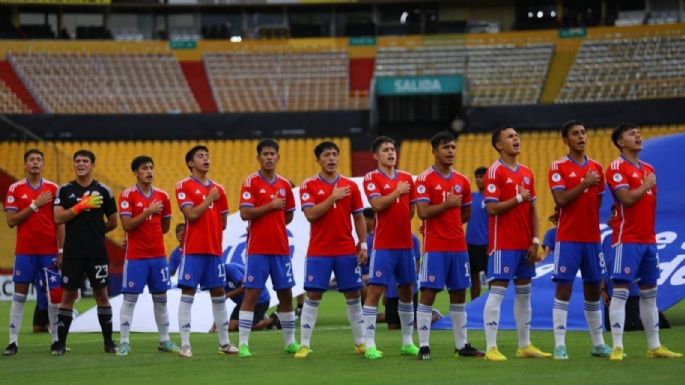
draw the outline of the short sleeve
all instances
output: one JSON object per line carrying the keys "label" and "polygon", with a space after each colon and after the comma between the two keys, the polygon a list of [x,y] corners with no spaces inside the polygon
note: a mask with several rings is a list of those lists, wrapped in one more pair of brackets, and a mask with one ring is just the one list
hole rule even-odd
{"label": "short sleeve", "polygon": [[246,182],[242,184],[241,188],[239,204],[239,208],[250,207],[255,207],[255,198],[251,188],[252,184],[248,183],[248,181],[244,181]]}
{"label": "short sleeve", "polygon": [[350,181],[350,185],[352,189],[351,200],[352,209],[352,213],[358,213],[362,212],[364,208],[360,190],[359,189],[356,183]]}
{"label": "short sleeve", "polygon": [[370,200],[377,197],[381,196],[380,190],[375,181],[372,173],[368,173],[364,179],[363,185],[366,196]]}
{"label": "short sleeve", "polygon": [[415,192],[414,193],[415,198],[415,202],[422,203],[429,203],[430,201],[429,187],[427,183],[426,177],[422,179],[417,179],[414,188]]}
{"label": "short sleeve", "polygon": [[535,179],[533,174],[530,170],[529,172],[530,180],[530,184],[529,188],[530,190],[530,201],[534,201],[536,198],[535,183]]}
{"label": "short sleeve", "polygon": [[462,189],[462,207],[471,205],[473,201],[470,185],[469,181],[465,178],[464,179],[463,178],[464,182]]}
{"label": "short sleeve", "polygon": [[606,187],[606,181],[601,165],[597,164],[596,165],[596,173],[597,171],[599,177],[599,181],[597,187],[597,194],[599,195],[603,195],[605,191]]}
{"label": "short sleeve", "polygon": [[308,181],[306,181],[301,184],[299,194],[300,194],[301,206],[302,209],[309,208],[315,206],[314,197],[311,191],[310,185]]}
{"label": "short sleeve", "polygon": [[548,183],[550,190],[555,191],[562,191],[567,189],[566,182],[559,167],[558,163],[554,162],[550,167],[548,171]]}
{"label": "short sleeve", "polygon": [[162,205],[163,203],[162,216],[164,218],[169,218],[172,216],[170,200],[168,196],[166,194],[162,194]]}
{"label": "short sleeve", "polygon": [[72,206],[67,202],[69,202],[68,197],[67,185],[62,185],[59,189],[57,193],[57,197],[54,202],[54,206],[59,206],[65,209],[68,209]]}
{"label": "short sleeve", "polygon": [[417,200],[417,193],[415,187],[415,183],[412,177],[411,176],[407,176],[406,180],[410,187],[409,194],[409,200],[410,204],[415,203]]}
{"label": "short sleeve", "polygon": [[485,173],[484,186],[484,203],[493,202],[500,202],[501,190],[498,181],[497,175],[496,171],[493,176],[492,173],[490,169]]}
{"label": "short sleeve", "polygon": [[609,186],[612,191],[615,191],[621,189],[625,189],[629,188],[628,178],[622,172],[618,167],[614,168],[609,166],[606,173],[606,179]]}
{"label": "short sleeve", "polygon": [[179,183],[176,187],[176,197],[180,210],[187,206],[195,206],[191,199],[191,195],[186,191],[186,187],[184,183]]}
{"label": "short sleeve", "polygon": [[4,206],[5,211],[18,211],[19,209],[17,200],[15,194],[14,190],[11,186],[10,188],[5,199]]}
{"label": "short sleeve", "polygon": [[216,186],[219,190],[220,195],[218,201],[218,205],[219,213],[222,215],[227,214],[229,210],[228,205],[227,196],[225,191],[223,187],[219,186]]}
{"label": "short sleeve", "polygon": [[119,216],[133,216],[133,203],[129,196],[125,193],[127,192],[125,191],[120,195],[119,200]]}
{"label": "short sleeve", "polygon": [[283,184],[286,185],[285,189],[286,193],[285,200],[286,200],[286,204],[285,211],[287,212],[291,212],[295,210],[295,204],[294,195],[292,189],[292,187],[287,182]]}
{"label": "short sleeve", "polygon": [[102,206],[105,216],[109,217],[117,212],[117,207],[115,199],[112,192],[109,188],[103,188],[102,190],[105,192],[103,206]]}

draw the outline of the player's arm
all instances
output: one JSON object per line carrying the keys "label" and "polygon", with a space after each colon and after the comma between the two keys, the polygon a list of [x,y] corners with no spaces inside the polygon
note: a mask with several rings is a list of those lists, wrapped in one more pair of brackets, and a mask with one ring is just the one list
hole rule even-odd
{"label": "player's arm", "polygon": [[366,225],[365,220],[362,212],[357,212],[353,214],[355,229],[356,234],[359,241],[358,262],[360,265],[365,263],[368,258],[367,242]]}
{"label": "player's arm", "polygon": [[246,220],[253,220],[257,219],[270,212],[276,210],[283,210],[285,206],[285,201],[283,198],[275,197],[272,201],[266,204],[260,206],[254,207],[248,206],[244,206],[240,208],[240,213],[241,219]]}
{"label": "player's arm", "polygon": [[462,202],[462,196],[450,194],[446,196],[443,202],[431,205],[425,200],[418,201],[416,204],[416,207],[419,218],[423,220],[430,219],[440,215],[446,211],[452,208],[460,207]]}
{"label": "player's arm", "polygon": [[234,298],[243,295],[244,293],[243,281],[239,281],[234,289],[226,292],[226,298]]}
{"label": "player's arm", "polygon": [[498,215],[503,214],[507,212],[517,206],[517,205],[526,201],[532,201],[530,190],[526,189],[522,186],[519,186],[519,193],[513,197],[507,200],[503,201],[486,201],[486,209],[489,215]]}
{"label": "player's arm", "polygon": [[632,206],[640,200],[656,183],[656,177],[654,173],[650,173],[643,178],[643,182],[640,186],[636,188],[631,190],[626,187],[624,188],[620,187],[614,190],[614,194],[617,199],[623,206],[628,207]]}
{"label": "player's arm", "polygon": [[161,225],[163,234],[167,234],[168,233],[170,229],[171,217],[165,217],[167,218],[162,218]]}
{"label": "player's arm", "polygon": [[[128,232],[133,230],[140,226],[149,217],[156,214],[160,213],[162,209],[162,202],[157,201],[155,200],[137,216],[133,217],[129,215],[120,215],[123,229]],[[166,218],[168,223],[168,218]]]}
{"label": "player's arm", "polygon": [[227,223],[228,213],[225,213],[221,215],[222,230],[223,229],[224,231],[227,227]]}
{"label": "player's arm", "polygon": [[580,184],[569,190],[561,189],[553,189],[552,194],[555,202],[558,207],[562,208],[566,206],[574,201],[582,194],[584,190],[590,187],[599,183],[600,179],[599,175],[593,171],[589,171],[583,178]]}
{"label": "player's arm", "polygon": [[38,211],[39,209],[52,201],[53,197],[52,193],[48,191],[43,191],[31,204],[22,210],[18,211],[14,210],[10,210],[6,211],[7,218],[7,222],[10,228],[14,227],[28,219],[31,215]]}
{"label": "player's arm", "polygon": [[469,205],[463,206],[461,208],[461,216],[462,224],[468,222],[470,218],[472,213],[472,209],[470,203]]}
{"label": "player's arm", "polygon": [[339,187],[336,185],[333,190],[331,194],[323,201],[313,206],[303,208],[303,212],[306,218],[310,222],[315,222],[320,218],[338,201],[350,195],[351,194],[351,190],[349,186]]}
{"label": "player's arm", "polygon": [[189,222],[194,222],[198,220],[204,213],[208,209],[211,204],[218,200],[220,196],[217,188],[213,187],[202,202],[199,205],[195,206],[191,204],[187,204],[180,208],[185,218]]}
{"label": "player's arm", "polygon": [[411,205],[410,203],[410,220],[411,218],[412,220],[416,213],[416,203],[412,203]]}
{"label": "player's arm", "polygon": [[287,211],[285,214],[285,219],[286,225],[291,223],[294,217],[294,211]]}
{"label": "player's arm", "polygon": [[389,194],[385,196],[375,196],[368,201],[375,212],[381,212],[385,210],[395,203],[401,195],[409,193],[411,188],[410,184],[404,181],[398,183],[396,188]]}
{"label": "player's arm", "polygon": [[531,244],[528,250],[527,259],[528,264],[531,265],[537,261],[538,251],[540,244],[538,237],[538,233],[539,225],[536,206],[534,200],[530,205],[529,214],[531,226],[531,231],[532,235]]}
{"label": "player's arm", "polygon": [[107,233],[113,230],[117,227],[117,217],[116,212],[108,216],[105,225],[105,233]]}

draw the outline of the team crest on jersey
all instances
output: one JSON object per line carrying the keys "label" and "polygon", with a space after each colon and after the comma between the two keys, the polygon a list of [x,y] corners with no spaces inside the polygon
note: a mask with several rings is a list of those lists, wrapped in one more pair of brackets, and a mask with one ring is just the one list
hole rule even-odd
{"label": "team crest on jersey", "polygon": [[122,201],[120,204],[121,208],[125,209],[129,208],[129,203],[126,201]]}
{"label": "team crest on jersey", "polygon": [[559,182],[561,179],[561,175],[558,173],[554,173],[552,176],[552,180],[555,182]]}
{"label": "team crest on jersey", "polygon": [[623,178],[621,174],[617,173],[615,174],[614,174],[613,178],[614,182],[621,182]]}
{"label": "team crest on jersey", "polygon": [[285,189],[281,188],[280,190],[279,188],[279,192],[278,190],[280,196],[285,196],[286,192],[285,193]]}
{"label": "team crest on jersey", "polygon": [[460,193],[462,190],[462,189],[461,185],[456,185],[454,186],[454,190],[456,193]]}
{"label": "team crest on jersey", "polygon": [[243,199],[247,200],[251,198],[251,194],[249,192],[245,191],[242,195]]}
{"label": "team crest on jersey", "polygon": [[426,188],[425,185],[419,185],[417,188],[417,192],[420,194],[424,194],[426,192]]}
{"label": "team crest on jersey", "polygon": [[313,275],[308,275],[307,280],[310,282],[312,282],[314,279]]}
{"label": "team crest on jersey", "polygon": [[62,279],[63,283],[66,284],[70,281],[69,280],[67,276],[63,276]]}
{"label": "team crest on jersey", "polygon": [[303,193],[302,196],[302,200],[306,200],[305,201],[310,199],[310,195],[307,193]]}
{"label": "team crest on jersey", "polygon": [[7,202],[9,203],[13,203],[15,200],[13,196],[11,194],[9,197],[8,195]]}
{"label": "team crest on jersey", "polygon": [[369,183],[367,187],[368,190],[370,191],[374,191],[376,188],[375,184],[371,183]]}
{"label": "team crest on jersey", "polygon": [[491,193],[494,193],[496,190],[496,186],[493,184],[489,184],[487,187],[487,191]]}
{"label": "team crest on jersey", "polygon": [[178,195],[178,199],[182,200],[186,199],[186,194],[184,192],[180,192]]}
{"label": "team crest on jersey", "polygon": [[528,184],[530,183],[530,179],[526,176],[523,178],[524,184]]}

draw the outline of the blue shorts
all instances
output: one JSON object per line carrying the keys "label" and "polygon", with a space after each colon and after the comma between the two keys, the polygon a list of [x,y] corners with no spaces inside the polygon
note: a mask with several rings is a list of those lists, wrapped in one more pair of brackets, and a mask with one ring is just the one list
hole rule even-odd
{"label": "blue shorts", "polygon": [[272,284],[275,291],[291,288],[296,284],[292,272],[292,267],[291,256],[287,255],[263,255],[253,254],[246,257],[246,274],[244,284],[244,288],[265,289],[267,278],[271,277]]}
{"label": "blue shorts", "polygon": [[13,275],[12,281],[16,283],[35,283],[37,288],[40,281],[44,281],[45,274],[44,272],[44,268],[56,266],[56,255],[35,255],[17,254],[15,260]]}
{"label": "blue shorts", "polygon": [[200,285],[201,290],[207,290],[226,286],[226,280],[225,267],[220,256],[201,254],[183,255],[178,270],[178,287],[182,287],[195,288]]}
{"label": "blue shorts", "polygon": [[307,256],[305,263],[305,274],[304,289],[307,291],[323,291],[328,290],[331,273],[335,274],[338,290],[342,292],[359,290],[363,285],[361,277],[361,268],[358,264],[356,255],[350,255],[346,256]]}
{"label": "blue shorts", "polygon": [[379,285],[388,287],[399,285],[414,284],[416,281],[416,268],[413,253],[411,249],[399,249],[395,250],[383,249],[374,249],[371,253],[369,265],[369,284]]}
{"label": "blue shorts", "polygon": [[166,259],[164,256],[158,258],[125,260],[123,269],[122,290],[123,293],[136,294],[142,293],[146,283],[150,293],[164,293],[170,288],[169,271]]}
{"label": "blue shorts", "polygon": [[426,252],[423,257],[421,266],[420,277],[419,276],[421,289],[427,288],[430,289],[443,290],[446,286],[449,291],[462,290],[471,286],[470,274],[469,257],[466,251],[460,252]]}
{"label": "blue shorts", "polygon": [[655,285],[660,275],[660,271],[658,265],[658,257],[657,248],[655,244],[620,243],[613,247],[614,257],[614,264],[610,271],[610,276],[613,281],[638,281],[643,285]]}
{"label": "blue shorts", "polygon": [[535,277],[536,274],[534,265],[528,266],[526,261],[528,250],[494,250],[488,259],[487,276],[487,281],[498,280],[528,279]]}
{"label": "blue shorts", "polygon": [[554,250],[554,272],[551,278],[555,281],[570,282],[574,281],[578,270],[580,270],[584,282],[591,283],[597,283],[602,281],[605,264],[600,244],[589,242],[556,242]]}

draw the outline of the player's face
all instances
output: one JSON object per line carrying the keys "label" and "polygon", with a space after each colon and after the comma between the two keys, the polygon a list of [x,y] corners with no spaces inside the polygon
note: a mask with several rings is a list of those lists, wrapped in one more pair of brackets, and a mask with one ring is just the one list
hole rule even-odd
{"label": "player's face", "polygon": [[620,147],[627,150],[637,152],[643,149],[643,143],[639,129],[635,128],[622,133],[621,138],[617,141]]}
{"label": "player's face", "polygon": [[192,159],[188,164],[191,170],[195,170],[201,172],[208,172],[210,167],[210,161],[209,152],[202,150],[198,150],[194,155]]}
{"label": "player's face", "polygon": [[154,174],[154,163],[149,162],[140,166],[134,173],[137,179],[137,183],[144,185],[148,185],[152,183]]}
{"label": "player's face", "polygon": [[336,172],[338,166],[339,160],[339,156],[338,152],[334,149],[325,149],[320,155],[317,161],[321,167],[321,170],[327,173],[331,174]]}
{"label": "player's face", "polygon": [[482,191],[484,187],[484,174],[478,174],[480,175],[475,175],[475,179],[477,187],[478,187],[479,191]]}
{"label": "player's face", "polygon": [[44,164],[42,156],[39,154],[30,154],[25,163],[25,170],[28,174],[33,175],[40,175],[43,169]]}
{"label": "player's face", "polygon": [[85,156],[77,156],[74,160],[74,166],[75,172],[77,177],[86,177],[91,175],[94,168],[94,164],[91,161],[89,157]]}
{"label": "player's face", "polygon": [[570,151],[579,153],[583,153],[585,151],[587,140],[587,134],[585,128],[581,125],[576,125],[571,128],[564,139],[564,143],[569,147]]}
{"label": "player's face", "polygon": [[275,148],[271,147],[264,147],[261,151],[257,158],[260,164],[261,169],[267,171],[271,171],[275,170],[277,164],[280,158],[278,153]]}
{"label": "player's face", "polygon": [[382,166],[387,167],[395,167],[397,160],[397,156],[394,144],[389,142],[381,144],[377,151],[374,155],[374,159],[376,159]]}
{"label": "player's face", "polygon": [[433,154],[436,158],[437,162],[443,165],[448,166],[452,166],[454,163],[456,152],[456,145],[454,141],[450,141],[448,142],[440,143],[437,148],[433,150]]}
{"label": "player's face", "polygon": [[500,133],[500,141],[496,144],[500,152],[513,156],[519,155],[520,151],[520,140],[518,134],[516,130],[512,128],[507,128]]}

